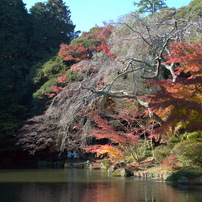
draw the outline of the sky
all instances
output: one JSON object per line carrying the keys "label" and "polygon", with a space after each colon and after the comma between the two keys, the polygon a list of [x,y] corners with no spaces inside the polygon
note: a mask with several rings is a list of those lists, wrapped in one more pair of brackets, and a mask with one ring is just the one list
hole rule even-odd
{"label": "sky", "polygon": [[[72,19],[74,25],[76,25],[75,31],[88,32],[90,29],[96,25],[101,26],[103,25],[102,21],[110,22],[112,19],[115,23],[120,17],[135,11],[138,8],[133,5],[134,0],[63,0],[69,8],[71,12],[71,21]],[[183,6],[187,6],[191,1],[192,0],[166,0],[165,2],[169,8],[170,7],[179,8]],[[45,2],[48,0],[24,0],[22,1],[26,4],[26,8],[29,10],[35,3],[40,2]],[[137,3],[140,0],[136,0]]]}

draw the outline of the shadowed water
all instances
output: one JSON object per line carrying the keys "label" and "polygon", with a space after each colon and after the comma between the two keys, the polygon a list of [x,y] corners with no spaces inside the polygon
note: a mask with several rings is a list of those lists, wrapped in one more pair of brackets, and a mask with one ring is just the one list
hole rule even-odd
{"label": "shadowed water", "polygon": [[107,173],[103,170],[75,169],[32,169],[28,170],[0,170],[0,202],[118,202],[149,201],[156,202],[161,201],[178,202],[194,202],[201,201],[202,197],[201,190],[202,192],[202,187],[198,186],[183,186],[173,187],[163,182],[159,182],[152,180],[148,180],[131,177],[130,178],[112,177],[108,177]]}

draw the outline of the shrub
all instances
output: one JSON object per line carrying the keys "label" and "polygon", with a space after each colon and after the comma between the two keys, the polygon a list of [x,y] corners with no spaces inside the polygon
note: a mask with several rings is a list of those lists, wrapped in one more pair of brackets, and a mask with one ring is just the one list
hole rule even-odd
{"label": "shrub", "polygon": [[200,142],[196,140],[190,140],[188,139],[179,143],[175,146],[173,151],[179,158],[186,166],[198,166],[202,167],[202,152],[201,154],[202,148],[202,142]]}
{"label": "shrub", "polygon": [[159,145],[161,146],[156,147],[154,151],[154,158],[156,163],[161,163],[164,159],[170,155],[170,150],[167,146],[163,145]]}
{"label": "shrub", "polygon": [[145,157],[149,157],[153,155],[152,152],[153,151],[149,151],[147,150],[143,152],[143,154]]}
{"label": "shrub", "polygon": [[179,169],[180,167],[178,164],[179,161],[178,160],[176,156],[172,154],[170,155],[164,159],[160,165],[161,166],[166,166],[165,169],[172,171]]}
{"label": "shrub", "polygon": [[171,137],[168,139],[167,146],[170,150],[174,148],[176,144],[180,143],[179,142],[179,138],[175,137]]}
{"label": "shrub", "polygon": [[67,71],[66,77],[69,81],[73,82],[78,80],[78,78],[77,71],[76,71],[72,69],[71,69]]}
{"label": "shrub", "polygon": [[171,175],[166,178],[166,181],[171,181],[176,182],[181,179],[187,179],[188,181],[193,180],[197,178],[200,178],[202,174],[202,170],[200,169],[190,169],[184,168],[186,169],[182,169],[175,172]]}

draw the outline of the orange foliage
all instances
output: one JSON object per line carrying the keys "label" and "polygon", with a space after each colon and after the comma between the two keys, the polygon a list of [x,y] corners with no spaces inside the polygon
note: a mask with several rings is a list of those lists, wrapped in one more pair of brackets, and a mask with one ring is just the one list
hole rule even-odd
{"label": "orange foliage", "polygon": [[65,84],[69,81],[68,80],[66,77],[67,73],[66,73],[62,75],[57,78],[56,79],[57,83],[64,84]]}
{"label": "orange foliage", "polygon": [[187,44],[189,43],[178,41],[180,42],[175,42],[170,45],[170,50],[171,48],[170,55],[171,56],[166,56],[167,60],[166,64],[167,63],[180,63],[180,67],[178,67],[176,72],[175,73],[176,75],[180,75],[182,71],[183,72],[186,73],[190,72],[192,74],[191,78],[201,74],[202,69],[202,44],[197,44],[193,42],[191,43],[193,44]]}
{"label": "orange foliage", "polygon": [[77,44],[73,46],[72,45],[62,44],[60,46],[59,56],[60,56],[66,61],[71,61],[78,62],[82,60],[90,59],[92,57],[92,53],[95,48],[93,47],[85,48],[82,43],[81,44]]}
{"label": "orange foliage", "polygon": [[184,133],[186,131],[193,131],[201,129],[202,119],[202,111],[201,102],[202,98],[201,94],[202,88],[202,45],[193,43],[189,44],[187,42],[183,42],[175,42],[170,45],[170,55],[166,55],[167,62],[165,62],[169,64],[177,62],[178,66],[175,70],[175,74],[177,78],[175,82],[171,80],[159,80],[152,81],[152,86],[161,86],[161,91],[154,95],[155,96],[150,96],[151,100],[151,108],[160,116],[164,118],[165,122],[162,126],[156,130],[157,134],[174,134],[178,132]]}
{"label": "orange foliage", "polygon": [[125,145],[129,143],[133,144],[137,144],[139,136],[135,135],[134,136],[134,132],[128,133],[121,131],[116,131],[113,127],[109,125],[107,121],[101,118],[100,116],[96,115],[93,117],[93,121],[95,121],[97,125],[100,129],[97,129],[92,132],[91,135],[96,137],[96,139],[101,139],[106,138],[110,140],[110,141],[114,143],[118,143],[124,145]]}
{"label": "orange foliage", "polygon": [[118,147],[111,145],[107,145],[107,144],[105,145],[93,145],[85,147],[85,151],[88,153],[97,153],[98,155],[105,154],[107,153],[110,158],[116,159],[120,161],[123,160],[124,156],[123,158],[123,152],[120,150],[116,148]]}
{"label": "orange foliage", "polygon": [[105,24],[105,26],[103,27],[96,27],[95,29],[95,33],[93,34],[83,33],[82,36],[83,38],[92,39],[96,39],[98,46],[84,47],[83,43],[74,45],[61,44],[59,54],[65,61],[71,61],[76,63],[77,62],[84,60],[91,59],[93,55],[93,52],[103,52],[109,57],[114,57],[114,55],[112,55],[110,50],[111,48],[112,47],[108,44],[108,40],[110,36],[113,29],[113,26],[110,24]]}
{"label": "orange foliage", "polygon": [[62,75],[57,78],[56,79],[56,80],[58,84],[58,86],[54,86],[51,88],[52,92],[50,93],[45,93],[45,95],[46,95],[50,98],[51,98],[58,94],[63,90],[65,89],[65,87],[69,81],[68,80],[66,77],[67,73],[66,73]]}
{"label": "orange foliage", "polygon": [[176,170],[180,168],[178,164],[179,164],[179,162],[176,156],[172,154],[171,155],[164,159],[160,165],[161,166],[165,166],[165,169],[168,170],[172,171]]}
{"label": "orange foliage", "polygon": [[[132,126],[135,119],[129,119],[125,117],[124,113],[118,117],[124,120],[126,119],[131,128],[127,128],[127,131],[121,130],[116,130],[115,128],[108,124],[108,122],[99,116],[100,115],[95,114],[92,120],[96,123],[98,129],[94,129],[90,135],[93,136],[98,140],[102,139],[106,139],[108,140],[108,144],[102,145],[94,145],[88,146],[85,148],[86,152],[93,152],[99,154],[106,154],[106,152],[111,159],[112,160],[121,160],[127,157],[124,157],[124,152],[128,151],[128,147],[132,145],[136,145],[139,141],[140,135],[139,130],[143,130]],[[132,124],[129,124],[130,120]]]}

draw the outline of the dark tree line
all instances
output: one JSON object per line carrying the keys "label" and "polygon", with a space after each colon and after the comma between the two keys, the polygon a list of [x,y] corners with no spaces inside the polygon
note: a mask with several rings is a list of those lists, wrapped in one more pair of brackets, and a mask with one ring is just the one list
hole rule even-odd
{"label": "dark tree line", "polygon": [[32,74],[30,74],[32,67],[37,65],[40,61],[45,60],[58,50],[61,43],[68,43],[79,34],[75,31],[75,26],[71,20],[69,7],[61,0],[49,0],[44,3],[38,3],[33,6],[29,12],[26,10],[25,5],[22,0],[0,0],[0,67],[1,71],[0,78],[0,153],[7,150],[10,151],[14,149],[11,139],[15,136],[16,131],[27,117],[32,113],[33,102],[32,95],[36,88],[32,81]]}

